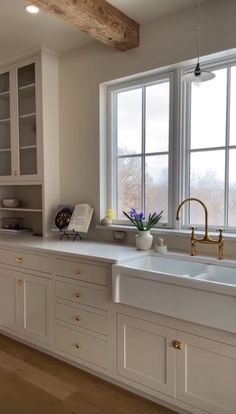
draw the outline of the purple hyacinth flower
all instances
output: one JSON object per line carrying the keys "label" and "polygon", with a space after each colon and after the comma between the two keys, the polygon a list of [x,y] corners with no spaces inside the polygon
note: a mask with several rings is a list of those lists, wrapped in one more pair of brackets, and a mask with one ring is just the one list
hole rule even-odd
{"label": "purple hyacinth flower", "polygon": [[139,219],[144,220],[145,218],[144,214],[145,213],[141,212],[140,213],[138,216]]}
{"label": "purple hyacinth flower", "polygon": [[137,213],[137,210],[135,208],[131,208],[129,211],[129,214],[131,218],[138,218],[136,217]]}

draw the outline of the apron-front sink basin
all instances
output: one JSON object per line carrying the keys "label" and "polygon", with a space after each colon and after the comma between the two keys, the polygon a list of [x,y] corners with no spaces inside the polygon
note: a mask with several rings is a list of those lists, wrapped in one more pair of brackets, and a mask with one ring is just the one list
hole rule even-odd
{"label": "apron-front sink basin", "polygon": [[214,282],[230,285],[235,285],[236,287],[236,268],[230,267],[210,265],[209,264],[207,273],[196,276],[196,279],[204,280]]}
{"label": "apron-front sink basin", "polygon": [[203,325],[231,332],[236,333],[236,268],[219,265],[215,265],[210,259],[208,263],[201,262],[197,262],[195,257],[193,261],[178,257],[162,257],[155,255],[149,254],[126,262],[121,264],[113,265],[112,280],[113,302],[132,306],[145,310]]}
{"label": "apron-front sink basin", "polygon": [[158,273],[165,274],[172,276],[176,276],[195,277],[199,275],[208,271],[208,266],[204,264],[189,261],[157,257],[157,256],[148,255],[146,256],[131,260],[126,263],[126,267],[131,268],[146,270]]}

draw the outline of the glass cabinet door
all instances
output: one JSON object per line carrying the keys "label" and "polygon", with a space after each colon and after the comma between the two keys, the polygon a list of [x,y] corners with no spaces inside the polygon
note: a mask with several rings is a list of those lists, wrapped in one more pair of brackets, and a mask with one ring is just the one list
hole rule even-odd
{"label": "glass cabinet door", "polygon": [[10,79],[9,72],[0,74],[0,176],[7,176],[11,175],[11,141],[10,118]]}
{"label": "glass cabinet door", "polygon": [[26,66],[24,66],[18,69],[18,90],[19,122],[19,153],[20,175],[37,175],[37,150],[36,127],[36,95],[35,72],[35,62]]}

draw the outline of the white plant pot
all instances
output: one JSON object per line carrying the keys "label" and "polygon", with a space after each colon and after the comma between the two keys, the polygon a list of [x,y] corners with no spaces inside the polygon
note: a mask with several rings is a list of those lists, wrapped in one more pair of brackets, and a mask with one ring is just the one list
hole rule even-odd
{"label": "white plant pot", "polygon": [[139,231],[137,235],[136,233],[136,246],[138,250],[143,250],[143,251],[151,249],[153,240],[153,236],[151,235],[149,230],[145,231]]}

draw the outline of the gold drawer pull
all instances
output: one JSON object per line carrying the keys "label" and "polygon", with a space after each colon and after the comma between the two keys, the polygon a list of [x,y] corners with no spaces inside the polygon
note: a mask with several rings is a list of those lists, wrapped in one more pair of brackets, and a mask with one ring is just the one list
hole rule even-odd
{"label": "gold drawer pull", "polygon": [[16,279],[16,284],[20,286],[23,284],[23,280],[21,279]]}
{"label": "gold drawer pull", "polygon": [[76,269],[75,271],[74,269],[74,274],[78,275],[81,274],[82,271],[80,269]]}
{"label": "gold drawer pull", "polygon": [[180,341],[176,340],[175,339],[172,343],[173,347],[177,350],[181,350],[182,344]]}
{"label": "gold drawer pull", "polygon": [[16,257],[15,261],[17,262],[15,263],[23,263],[23,258],[21,257]]}
{"label": "gold drawer pull", "polygon": [[75,321],[79,322],[81,318],[80,317],[78,314],[76,317],[75,315]]}
{"label": "gold drawer pull", "polygon": [[76,298],[80,298],[81,295],[80,292],[76,292],[75,295]]}
{"label": "gold drawer pull", "polygon": [[78,349],[79,350],[81,346],[80,343],[76,343],[75,345],[76,349]]}

